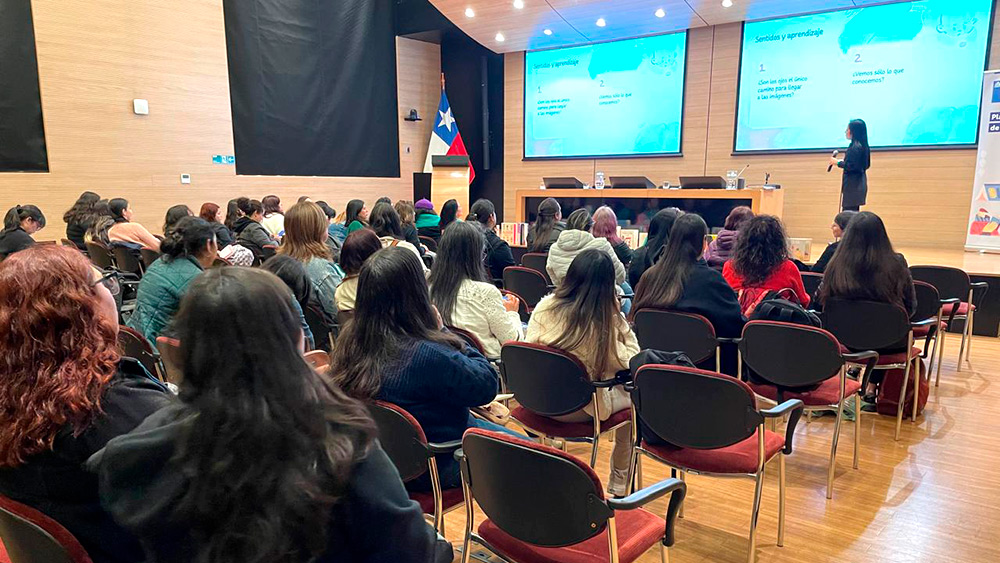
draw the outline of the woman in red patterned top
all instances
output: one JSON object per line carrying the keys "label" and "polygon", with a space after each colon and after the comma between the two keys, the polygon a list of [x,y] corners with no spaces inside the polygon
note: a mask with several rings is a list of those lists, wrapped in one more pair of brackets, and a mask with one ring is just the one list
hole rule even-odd
{"label": "woman in red patterned top", "polygon": [[797,267],[789,258],[786,233],[779,219],[768,215],[761,215],[753,218],[742,227],[732,259],[726,262],[723,269],[724,278],[740,296],[740,302],[745,314],[749,315],[756,304],[768,291],[790,289],[803,307],[810,304],[810,297],[804,288],[801,276]]}

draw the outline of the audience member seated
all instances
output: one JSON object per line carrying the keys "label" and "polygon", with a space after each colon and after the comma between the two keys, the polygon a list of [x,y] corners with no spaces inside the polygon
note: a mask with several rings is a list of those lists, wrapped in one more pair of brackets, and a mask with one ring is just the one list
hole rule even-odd
{"label": "audience member seated", "polygon": [[750,219],[741,230],[733,254],[733,258],[725,263],[722,274],[731,287],[737,292],[743,313],[749,316],[761,300],[771,291],[791,290],[802,306],[808,307],[811,299],[804,288],[800,272],[794,263],[789,258],[787,240],[784,228],[779,219],[769,215],[760,215]]}
{"label": "audience member seated", "polygon": [[348,202],[346,210],[345,224],[347,228],[348,234],[358,229],[368,226],[369,215],[369,211],[365,204],[362,200],[355,199]]}
{"label": "audience member seated", "polygon": [[433,203],[426,199],[420,199],[415,204],[415,225],[418,231],[418,235],[427,237],[437,241],[439,240],[441,235],[440,218],[434,210]]}
{"label": "audience member seated", "polygon": [[104,278],[78,250],[56,246],[35,246],[0,262],[0,322],[5,328],[0,333],[0,437],[0,494],[37,509],[61,524],[79,541],[95,563],[133,563],[144,560],[139,542],[116,524],[99,503],[98,477],[84,469],[85,462],[112,438],[129,432],[149,415],[170,403],[169,392],[134,360],[120,357],[117,341],[118,317],[115,299],[107,285],[119,290],[115,278]]}
{"label": "audience member seated", "polygon": [[618,226],[617,217],[614,211],[609,207],[605,205],[600,207],[594,212],[593,219],[593,225],[591,231],[594,237],[606,239],[611,245],[617,257],[624,267],[628,268],[633,258],[633,252],[626,241],[623,240],[618,234]]}
{"label": "audience member seated", "polygon": [[[441,316],[431,303],[419,258],[411,251],[397,247],[380,250],[367,260],[361,271],[354,319],[343,327],[333,354],[330,372],[335,381],[350,395],[366,401],[377,399],[394,403],[410,412],[422,426],[428,440],[435,443],[459,440],[467,428],[474,426],[503,431],[503,427],[471,417],[470,408],[487,404],[494,399],[498,388],[498,376],[487,359],[456,336],[444,331]],[[461,485],[459,466],[451,454],[437,455],[438,470],[443,488],[454,488]],[[409,489],[417,491],[431,491],[430,475],[426,474],[406,484]]]}
{"label": "audience member seated", "polygon": [[368,228],[364,228],[351,233],[345,241],[341,257],[341,265],[346,275],[336,291],[336,301],[339,312],[353,311],[355,307],[359,276],[364,263],[368,258],[382,248],[382,244],[375,232]]}
{"label": "audience member seated", "polygon": [[286,255],[278,255],[269,259],[261,265],[261,269],[276,275],[290,290],[294,299],[292,304],[299,319],[306,342],[306,349],[311,350],[317,347],[314,333],[304,311],[309,310],[314,313],[318,311],[320,318],[328,319],[328,325],[322,327],[317,331],[324,338],[329,338],[329,333],[335,321],[323,313],[322,308],[315,296],[312,285],[304,265],[296,259]]}
{"label": "audience member seated", "polygon": [[4,259],[10,255],[30,247],[36,243],[31,235],[42,229],[46,224],[45,218],[39,208],[33,205],[19,205],[10,209],[5,215],[3,229],[0,233],[0,260]]}
{"label": "audience member seated", "polygon": [[[173,227],[181,218],[185,217],[194,216],[191,210],[187,205],[179,204],[171,207],[166,211],[163,233],[165,234],[173,228]],[[205,220],[210,222],[208,219]]]}
{"label": "audience member seated", "polygon": [[[554,293],[543,298],[534,309],[528,327],[526,341],[550,346],[565,351],[580,360],[587,369],[589,377],[594,381],[613,379],[618,371],[628,369],[630,359],[640,352],[637,340],[619,307],[619,302],[614,290],[615,272],[612,255],[598,249],[588,249],[579,254],[573,261],[563,282]],[[630,407],[630,396],[620,385],[609,389],[598,389],[597,405],[591,404],[578,412],[555,418],[565,422],[591,422],[595,416],[604,421],[615,413]],[[627,477],[630,453],[631,428],[626,425],[616,430],[611,463],[612,470],[608,482],[608,491],[617,496],[624,496],[628,491]]]}
{"label": "audience member seated", "polygon": [[261,201],[264,213],[261,224],[275,240],[280,240],[284,232],[284,212],[279,198],[275,195],[270,195],[264,197]]}
{"label": "audience member seated", "polygon": [[330,223],[328,230],[330,237],[342,248],[344,242],[348,234],[347,226],[343,222],[343,217],[346,217],[346,211],[342,216],[338,216],[335,210],[329,209],[334,212],[334,216],[330,219]]}
{"label": "audience member seated", "polygon": [[239,198],[235,199],[232,199],[228,202],[224,224],[233,234],[234,238],[236,233],[235,224],[238,219],[244,215],[239,206]]}
{"label": "audience member seated", "polygon": [[405,200],[399,200],[393,206],[400,218],[403,232],[403,238],[419,250],[422,257],[425,252],[422,244],[420,243],[418,231],[415,225],[415,212],[412,202]]}
{"label": "audience member seated", "polygon": [[443,232],[429,280],[431,301],[437,308],[446,326],[459,328],[474,334],[482,344],[487,357],[499,359],[502,343],[523,339],[523,329],[518,310],[520,303],[515,296],[503,296],[498,288],[491,283],[487,277],[482,257],[485,242],[480,228],[476,224],[459,222],[451,226]]}
{"label": "audience member seated", "polygon": [[115,223],[108,231],[108,238],[113,243],[123,243],[153,250],[160,251],[160,241],[141,224],[132,222],[133,213],[128,200],[121,198],[114,198],[109,201],[109,208]]}
{"label": "audience member seated", "polygon": [[503,270],[507,267],[516,265],[511,249],[508,243],[499,237],[495,231],[497,222],[494,203],[486,199],[479,199],[472,206],[468,220],[477,224],[484,233],[486,245],[485,253],[485,264],[492,280],[503,280]]}
{"label": "audience member seated", "polygon": [[[915,312],[916,302],[915,288],[908,265],[903,255],[895,252],[888,236],[883,222],[878,215],[867,211],[855,213],[834,255],[825,271],[818,298],[821,304],[832,298],[882,302],[897,305],[911,315]],[[885,376],[885,370],[874,370],[870,379],[869,386],[865,391],[863,401],[874,404],[877,386]],[[905,344],[900,350],[879,350],[879,352],[888,354],[906,351]]]}
{"label": "audience member seated", "polygon": [[277,246],[277,243],[260,223],[263,219],[263,207],[260,201],[249,199],[241,196],[238,200],[238,205],[242,215],[234,222],[234,231],[237,236],[237,242],[250,249],[257,258],[262,259],[271,255],[264,247]]}
{"label": "audience member seated", "polygon": [[709,266],[720,269],[732,256],[740,230],[747,221],[754,217],[754,212],[747,206],[738,206],[733,209],[726,218],[723,228],[709,245],[705,253],[705,259]]}
{"label": "audience member seated", "polygon": [[604,238],[596,238],[590,233],[593,223],[589,212],[585,209],[578,209],[571,214],[566,223],[566,227],[549,250],[546,265],[546,269],[553,284],[557,287],[561,285],[573,260],[582,252],[589,249],[596,249],[608,254],[612,261],[615,274],[614,285],[622,285],[626,280],[626,271],[608,240]]}
{"label": "audience member seated", "polygon": [[445,228],[457,221],[461,221],[462,213],[461,208],[456,199],[450,199],[443,204],[440,215],[440,229],[442,236]]}
{"label": "audience member seated", "polygon": [[644,208],[638,215],[635,220],[635,226],[641,229],[645,227],[648,231],[654,217],[661,211],[659,205],[659,199],[651,198],[645,201]]}
{"label": "audience member seated", "polygon": [[285,235],[277,254],[289,256],[303,263],[312,285],[313,290],[325,314],[331,318],[336,318],[338,312],[335,294],[344,277],[344,272],[332,259],[330,250],[326,243],[328,236],[326,216],[317,204],[310,202],[302,202],[292,206],[284,220]]}
{"label": "audience member seated", "polygon": [[684,213],[676,208],[667,208],[657,212],[649,223],[648,234],[646,244],[636,250],[628,270],[628,281],[632,288],[636,287],[644,273],[655,264],[668,240],[674,221]]}
{"label": "audience member seated", "polygon": [[200,209],[199,216],[210,224],[213,228],[220,251],[234,243],[233,233],[223,222],[222,210],[219,205],[209,202],[205,202]]}
{"label": "audience member seated", "polygon": [[[415,502],[409,500],[394,466],[375,440],[375,428],[365,408],[313,371],[302,356],[303,337],[290,293],[272,274],[248,268],[212,269],[194,284],[182,305],[176,324],[184,373],[179,401],[156,413],[129,434],[111,441],[88,465],[100,476],[102,502],[121,524],[141,540],[148,561],[183,563],[198,561],[270,561],[435,562],[452,560],[450,544],[439,541]],[[222,351],[235,346],[239,361]]]}
{"label": "audience member seated", "polygon": [[[402,227],[399,216],[391,204],[385,203],[377,203],[373,209],[370,216],[371,220],[371,227],[379,238],[383,247],[397,246],[408,249],[414,253],[423,265],[420,252],[416,247],[403,239],[403,234]],[[425,273],[429,273],[425,266],[424,268]]]}
{"label": "audience member seated", "polygon": [[149,266],[138,285],[135,311],[127,322],[128,326],[140,332],[150,343],[155,345],[156,339],[168,325],[178,309],[181,300],[191,282],[205,269],[211,266],[218,254],[213,227],[201,218],[186,217],[181,219],[162,241],[161,248],[162,256]]}
{"label": "audience member seated", "polygon": [[86,250],[84,236],[88,228],[92,226],[95,219],[94,207],[100,199],[99,195],[93,192],[85,191],[79,197],[70,209],[64,214],[63,219],[66,224],[66,238],[73,243],[81,250]]}
{"label": "audience member seated", "polygon": [[537,253],[547,253],[566,227],[562,220],[561,208],[557,200],[553,198],[547,198],[539,204],[536,220],[529,229],[526,240],[528,252]]}
{"label": "audience member seated", "polygon": [[[326,243],[330,250],[334,262],[339,262],[340,253],[342,247],[343,239],[339,239],[330,232],[330,229],[335,223],[338,227],[342,227],[336,220],[337,214],[336,210],[331,207],[324,201],[320,200],[315,202],[323,212],[327,221],[327,236]],[[302,196],[306,199],[300,198],[299,203],[310,201],[306,196]],[[346,229],[343,231],[346,233]]]}
{"label": "audience member seated", "polygon": [[835,240],[827,246],[821,256],[811,268],[811,272],[824,273],[826,268],[833,257],[848,226],[851,220],[858,212],[849,210],[838,213],[830,227]]}
{"label": "audience member seated", "polygon": [[85,233],[84,238],[84,243],[98,243],[110,247],[111,243],[110,239],[108,235],[111,227],[114,226],[114,219],[108,216],[95,215],[93,224],[89,227]]}

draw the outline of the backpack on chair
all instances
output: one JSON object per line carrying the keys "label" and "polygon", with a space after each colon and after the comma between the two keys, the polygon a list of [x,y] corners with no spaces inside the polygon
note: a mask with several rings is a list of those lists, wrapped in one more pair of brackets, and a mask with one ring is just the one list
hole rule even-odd
{"label": "backpack on chair", "polygon": [[[744,312],[750,320],[758,320],[782,322],[821,328],[822,322],[818,315],[805,309],[799,302],[793,291],[788,288],[777,291],[760,292],[750,304],[750,310]],[[740,297],[741,308],[745,293],[741,290]]]}

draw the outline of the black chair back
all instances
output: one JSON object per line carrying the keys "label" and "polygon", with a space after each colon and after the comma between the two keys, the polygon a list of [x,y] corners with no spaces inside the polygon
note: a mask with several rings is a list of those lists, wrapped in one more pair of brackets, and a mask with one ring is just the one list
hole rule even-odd
{"label": "black chair back", "polygon": [[639,433],[650,432],[663,441],[678,447],[702,449],[714,449],[731,445],[752,437],[764,419],[757,411],[755,395],[748,385],[734,378],[718,373],[680,366],[658,365],[647,365],[640,368],[635,375],[632,399],[637,416],[643,424],[639,424]]}
{"label": "black chair back", "polygon": [[482,343],[476,335],[466,330],[448,325],[448,330],[458,336],[470,346],[484,356],[487,354]]}
{"label": "black chair back", "polygon": [[851,350],[872,350],[876,351],[895,350],[906,351],[908,336],[911,329],[908,315],[901,307],[888,303],[832,298],[827,300],[824,307],[824,326],[842,344]]}
{"label": "black chair back", "polygon": [[971,280],[966,272],[957,268],[941,266],[913,266],[909,269],[914,280],[925,282],[935,287],[939,293],[939,299],[948,299],[957,298],[964,302],[968,300]]}
{"label": "black chair back", "polygon": [[552,283],[546,268],[548,256],[547,253],[530,252],[523,255],[521,261],[521,266],[527,268],[534,270],[542,274],[548,284]]}
{"label": "black chair back", "polygon": [[941,309],[941,297],[936,287],[929,283],[921,281],[914,281],[914,285],[916,292],[916,304],[915,311],[911,318],[914,321],[921,321],[932,318],[936,319]]}
{"label": "black chair back", "polygon": [[393,404],[380,401],[376,401],[368,408],[376,424],[380,444],[397,469],[403,482],[415,479],[427,471],[429,457],[426,437],[418,421],[405,410]]}
{"label": "black chair back", "polygon": [[151,344],[146,340],[144,336],[137,331],[127,326],[120,326],[118,336],[118,345],[123,355],[137,360],[152,376],[160,378],[156,355]]}
{"label": "black chair back", "polygon": [[501,351],[501,359],[508,390],[513,394],[520,405],[537,414],[550,417],[564,415],[580,410],[593,399],[593,387],[588,378],[587,370],[577,359],[565,352],[538,344],[512,342],[504,345]]}
{"label": "black chair back", "polygon": [[818,291],[823,279],[823,274],[811,272],[801,272],[801,276],[806,293],[810,296],[811,302],[817,302]]}
{"label": "black chair back", "polygon": [[86,242],[87,253],[92,263],[101,270],[115,269],[114,259],[110,250],[103,244],[96,242]]}
{"label": "black chair back", "polygon": [[650,349],[668,352],[683,352],[692,362],[697,364],[710,358],[715,354],[718,344],[712,323],[701,315],[652,309],[642,309],[634,315],[634,329],[641,349]]}
{"label": "black chair back", "polygon": [[483,511],[496,526],[515,539],[538,546],[559,547],[576,544],[603,532],[612,513],[605,503],[600,480],[591,468],[571,455],[552,448],[503,434],[474,428],[467,431],[463,439],[463,475],[474,499]]}
{"label": "black chair back", "polygon": [[112,250],[114,258],[119,270],[141,277],[143,273],[143,267],[139,260],[137,252],[131,248],[119,245],[113,245]]}
{"label": "black chair back", "polygon": [[530,312],[544,296],[549,293],[548,282],[543,275],[535,270],[525,267],[511,266],[504,269],[504,287],[520,296],[525,302],[526,306]]}
{"label": "black chair back", "polygon": [[419,235],[421,236],[418,236],[419,240],[429,251],[433,252],[437,252],[437,242],[431,237]]}
{"label": "black chair back", "polygon": [[59,523],[39,511],[5,497],[0,497],[0,537],[11,561],[18,563],[92,563],[91,559],[75,537]]}
{"label": "black chair back", "polygon": [[146,248],[142,248],[140,251],[140,256],[145,268],[149,268],[161,255],[161,253],[157,251],[150,249]]}
{"label": "black chair back", "polygon": [[802,387],[818,384],[837,374],[844,364],[839,343],[833,335],[822,329],[795,324],[769,321],[751,321],[745,326],[739,346],[740,354],[745,365],[753,370],[756,377],[774,385],[787,388]]}

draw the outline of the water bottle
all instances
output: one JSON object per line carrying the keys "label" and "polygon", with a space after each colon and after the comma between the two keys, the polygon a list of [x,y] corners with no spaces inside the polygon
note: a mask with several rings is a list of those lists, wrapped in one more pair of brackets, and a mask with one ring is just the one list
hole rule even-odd
{"label": "water bottle", "polygon": [[605,176],[602,171],[598,171],[595,175],[595,180],[594,187],[597,189],[603,189],[605,186]]}

